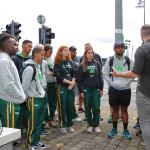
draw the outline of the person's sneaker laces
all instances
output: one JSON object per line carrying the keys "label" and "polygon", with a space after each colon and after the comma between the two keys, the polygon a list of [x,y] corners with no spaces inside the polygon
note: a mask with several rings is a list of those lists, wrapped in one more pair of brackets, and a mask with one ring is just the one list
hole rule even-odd
{"label": "person's sneaker laces", "polygon": [[60,128],[60,132],[63,133],[67,133],[67,129],[63,127],[64,128]]}
{"label": "person's sneaker laces", "polygon": [[32,146],[36,149],[45,149],[47,147],[45,145],[40,142],[38,143],[34,146]]}
{"label": "person's sneaker laces", "polygon": [[124,137],[129,140],[133,139],[132,138],[132,136],[126,128],[123,132],[122,136],[123,134],[123,138]]}
{"label": "person's sneaker laces", "polygon": [[47,131],[44,129],[42,129],[41,132],[41,134],[46,135],[48,135],[48,131]]}
{"label": "person's sneaker laces", "polygon": [[118,133],[117,129],[113,128],[109,133],[108,131],[108,137],[110,138],[114,138],[117,134]]}
{"label": "person's sneaker laces", "polygon": [[73,127],[69,127],[68,130],[68,132],[72,133],[75,132],[74,128]]}
{"label": "person's sneaker laces", "polygon": [[110,123],[112,123],[112,115],[109,115],[107,122]]}
{"label": "person's sneaker laces", "polygon": [[78,117],[71,120],[74,122],[80,123],[82,121],[80,117],[79,119]]}
{"label": "person's sneaker laces", "polygon": [[99,127],[95,127],[94,130],[96,133],[101,133],[101,129]]}
{"label": "person's sneaker laces", "polygon": [[87,132],[92,133],[93,131],[93,127],[89,126],[87,129]]}

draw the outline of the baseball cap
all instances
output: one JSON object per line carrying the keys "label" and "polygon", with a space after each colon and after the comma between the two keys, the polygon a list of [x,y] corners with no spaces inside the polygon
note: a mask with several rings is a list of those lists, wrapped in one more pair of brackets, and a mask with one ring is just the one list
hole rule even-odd
{"label": "baseball cap", "polygon": [[74,51],[78,49],[74,46],[71,46],[69,49],[69,51]]}
{"label": "baseball cap", "polygon": [[116,41],[114,44],[114,49],[119,46],[123,46],[124,48],[124,43],[120,41]]}

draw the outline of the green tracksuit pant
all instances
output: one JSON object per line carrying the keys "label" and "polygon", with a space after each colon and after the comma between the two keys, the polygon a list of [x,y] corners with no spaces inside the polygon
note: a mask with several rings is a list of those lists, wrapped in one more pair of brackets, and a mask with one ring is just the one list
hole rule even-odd
{"label": "green tracksuit pant", "polygon": [[49,111],[50,113],[49,120],[52,121],[54,120],[56,108],[57,106],[57,98],[58,100],[57,95],[57,83],[55,82],[51,82],[47,83],[47,92],[49,107]]}
{"label": "green tracksuit pant", "polygon": [[84,94],[85,98],[84,102],[85,108],[85,114],[87,118],[88,125],[91,126],[95,127],[99,126],[99,122],[100,106],[100,94],[98,89],[94,88],[84,88]]}
{"label": "green tracksuit pant", "polygon": [[20,112],[18,121],[17,126],[19,129],[23,130],[23,128],[26,128],[27,130],[27,111],[26,102],[25,102],[21,104],[20,105]]}
{"label": "green tracksuit pant", "polygon": [[74,97],[73,90],[68,90],[68,86],[58,85],[58,106],[59,120],[59,124],[60,128],[63,127],[71,127],[73,123],[72,122],[73,111],[74,101]]}
{"label": "green tracksuit pant", "polygon": [[4,127],[13,128],[17,128],[17,124],[19,116],[20,110],[20,104],[15,104],[11,102],[8,102],[4,100],[0,99],[0,119],[2,122],[2,126]]}
{"label": "green tracksuit pant", "polygon": [[[50,114],[48,112],[49,107],[48,107],[48,97],[47,97],[47,89],[44,89],[45,90],[45,97],[44,97],[44,123],[46,123],[49,120],[48,114]],[[44,124],[43,125],[44,125]],[[43,126],[44,127],[44,126]]]}
{"label": "green tracksuit pant", "polygon": [[[77,111],[76,113],[75,103],[75,99],[74,97],[74,101],[73,114],[73,119],[77,118],[78,116]],[[74,94],[74,96],[80,95],[79,94],[78,89],[78,85],[76,84],[73,90]]]}
{"label": "green tracksuit pant", "polygon": [[44,100],[43,98],[39,98],[29,97],[27,101],[28,118],[28,122],[27,137],[27,143],[28,147],[36,145],[40,140],[40,135],[42,127],[42,125],[44,117],[43,111],[44,107]]}

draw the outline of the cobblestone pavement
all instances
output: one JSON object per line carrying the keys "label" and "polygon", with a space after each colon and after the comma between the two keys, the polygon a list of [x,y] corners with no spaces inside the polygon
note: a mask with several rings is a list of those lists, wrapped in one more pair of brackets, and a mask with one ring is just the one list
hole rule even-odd
{"label": "cobblestone pavement", "polygon": [[[133,88],[131,103],[128,110],[129,110],[129,129],[133,136],[132,140],[128,140],[123,138],[122,135],[122,129],[123,131],[122,123],[120,120],[118,123],[118,129],[119,133],[118,134],[115,138],[111,139],[110,140],[107,136],[107,132],[112,129],[112,124],[107,123],[107,119],[109,115],[109,111],[108,98],[107,92],[104,92],[104,96],[102,97],[101,104],[101,113],[103,117],[103,121],[100,121],[100,127],[102,131],[101,133],[89,133],[86,131],[87,125],[86,121],[82,121],[81,123],[74,123],[74,126],[73,126],[76,131],[73,133],[61,134],[58,128],[52,128],[48,129],[49,135],[47,136],[42,135],[41,137],[41,141],[45,144],[47,148],[45,149],[50,150],[144,150],[145,148],[144,143],[142,139],[142,137],[137,137],[136,135],[136,131],[133,127],[133,126],[136,122],[137,112],[136,114],[135,97],[135,93]],[[12,150],[25,150],[25,140],[23,140],[22,143]],[[84,119],[84,113],[79,113],[78,111],[79,116],[83,119]]]}

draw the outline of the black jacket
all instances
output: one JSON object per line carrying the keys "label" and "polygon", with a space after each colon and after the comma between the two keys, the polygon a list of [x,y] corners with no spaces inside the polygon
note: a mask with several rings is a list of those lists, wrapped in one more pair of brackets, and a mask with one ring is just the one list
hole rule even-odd
{"label": "black jacket", "polygon": [[72,81],[72,78],[76,77],[75,76],[75,66],[73,62],[71,61],[61,61],[61,63],[59,64],[54,64],[54,73],[56,77],[58,83],[64,85],[65,85],[69,86],[65,83],[63,83],[63,80],[66,79],[70,81]]}
{"label": "black jacket", "polygon": [[83,92],[83,88],[96,88],[102,90],[103,90],[104,81],[103,80],[102,74],[101,67],[100,63],[96,61],[91,61],[93,62],[89,62],[87,68],[86,72],[83,71],[83,64],[80,65],[78,71],[78,81],[77,79],[79,86],[80,93],[81,92]]}

